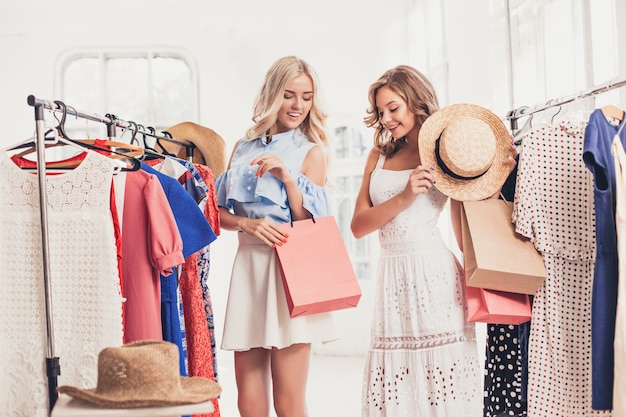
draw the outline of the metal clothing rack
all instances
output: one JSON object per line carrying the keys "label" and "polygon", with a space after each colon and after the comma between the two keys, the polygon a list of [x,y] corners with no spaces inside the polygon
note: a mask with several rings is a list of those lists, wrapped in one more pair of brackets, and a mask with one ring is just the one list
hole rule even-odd
{"label": "metal clothing rack", "polygon": [[556,107],[582,99],[587,98],[621,87],[626,86],[626,78],[615,78],[586,90],[581,91],[576,94],[549,100],[547,102],[531,107],[523,106],[509,111],[506,115],[506,119],[510,121],[510,127],[512,132],[517,132],[518,128],[518,120],[521,118],[526,117],[553,107]]}
{"label": "metal clothing rack", "polygon": [[60,371],[60,364],[55,352],[50,277],[49,252],[47,202],[45,149],[45,127],[44,108],[55,112],[62,111],[77,117],[106,124],[109,138],[115,138],[116,127],[133,130],[140,134],[175,143],[187,147],[187,156],[192,157],[194,146],[176,139],[170,136],[160,135],[153,131],[143,131],[137,126],[130,127],[131,123],[127,122],[109,114],[105,117],[79,112],[69,106],[62,106],[50,100],[40,99],[30,94],[27,99],[27,103],[34,108],[36,127],[36,136],[35,141],[40,213],[44,291],[45,307],[47,352],[46,363],[46,374],[48,379],[49,409],[52,410],[58,398],[57,388]]}
{"label": "metal clothing rack", "polygon": [[107,135],[111,140],[116,137],[116,127],[133,132],[133,134],[140,134],[143,136],[149,136],[159,140],[162,140],[180,145],[186,147],[186,157],[191,163],[195,147],[194,143],[181,141],[168,134],[160,134],[150,127],[145,127],[132,121],[127,121],[119,118],[112,114],[108,114],[104,117],[94,114],[80,112],[70,106],[62,106],[51,100],[39,99],[32,95],[30,95],[27,100],[29,105],[34,107],[39,106],[43,109],[49,110],[55,112],[63,112],[69,115],[88,120],[105,124],[107,127]]}

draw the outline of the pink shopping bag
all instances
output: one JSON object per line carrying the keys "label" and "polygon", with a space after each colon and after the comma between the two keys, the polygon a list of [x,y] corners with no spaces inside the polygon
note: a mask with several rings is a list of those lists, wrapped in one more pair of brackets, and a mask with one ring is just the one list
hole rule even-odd
{"label": "pink shopping bag", "polygon": [[361,289],[334,216],[325,216],[317,218],[297,221],[284,225],[288,234],[288,239],[286,243],[275,248],[280,265],[283,282],[291,317],[313,314],[348,308],[357,306],[361,296]]}
{"label": "pink shopping bag", "polygon": [[468,311],[468,321],[473,322],[480,322],[496,324],[520,324],[531,320],[531,309],[530,296],[526,294],[515,293],[465,286]]}

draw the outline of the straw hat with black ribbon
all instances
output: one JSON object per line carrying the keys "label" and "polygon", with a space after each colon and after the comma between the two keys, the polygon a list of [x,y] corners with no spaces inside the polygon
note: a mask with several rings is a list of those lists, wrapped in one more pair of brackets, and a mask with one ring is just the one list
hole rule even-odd
{"label": "straw hat with black ribbon", "polygon": [[98,355],[98,377],[96,389],[84,389],[65,385],[57,388],[58,392],[107,408],[128,408],[173,406],[202,403],[215,398],[221,393],[221,387],[214,381],[201,377],[180,377],[178,347],[172,343],[164,341],[136,341],[117,347],[104,348]]}
{"label": "straw hat with black ribbon", "polygon": [[420,130],[418,142],[421,164],[435,168],[432,174],[436,181],[435,187],[449,197],[459,201],[476,201],[489,198],[500,190],[511,171],[511,163],[507,157],[514,151],[511,136],[501,119],[488,109],[472,104],[454,104],[437,111],[426,119]]}

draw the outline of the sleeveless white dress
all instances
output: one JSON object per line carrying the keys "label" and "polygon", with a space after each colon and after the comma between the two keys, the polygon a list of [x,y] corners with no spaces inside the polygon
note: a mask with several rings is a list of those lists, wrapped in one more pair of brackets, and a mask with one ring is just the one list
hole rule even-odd
{"label": "sleeveless white dress", "polygon": [[[98,354],[104,347],[122,345],[122,303],[115,237],[110,198],[115,165],[113,160],[90,150],[79,166],[70,171],[49,175],[46,179],[50,278],[50,291],[55,356],[59,358],[60,372],[57,384],[91,388],[97,385]],[[37,175],[16,166],[5,152],[0,152],[0,262],[4,274],[0,294],[0,373],[3,379],[0,390],[0,417],[45,417],[49,415],[48,381],[46,377],[45,362],[47,355],[46,321],[38,183]]]}
{"label": "sleeveless white dress", "polygon": [[[365,368],[362,396],[362,416],[408,417],[413,416],[480,416],[482,408],[480,369],[474,324],[468,322],[463,283],[463,268],[443,240],[436,224],[448,198],[434,187],[426,194],[419,195],[412,204],[379,230],[381,249],[376,286],[375,303],[371,332],[371,343]],[[381,156],[371,176],[370,195],[374,205],[380,204],[402,191],[412,170],[394,171],[383,169],[384,157]]]}

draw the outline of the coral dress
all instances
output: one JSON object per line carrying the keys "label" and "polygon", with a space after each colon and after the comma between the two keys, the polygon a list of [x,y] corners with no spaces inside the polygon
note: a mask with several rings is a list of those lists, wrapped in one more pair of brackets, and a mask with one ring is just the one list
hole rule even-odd
{"label": "coral dress", "polygon": [[[480,416],[482,407],[480,371],[474,324],[467,321],[463,282],[464,276],[462,267],[442,239],[436,223],[448,198],[434,187],[426,194],[419,195],[413,203],[379,230],[381,249],[376,287],[371,343],[365,368],[362,406],[363,416],[473,416]],[[381,156],[371,177],[370,194],[374,206],[380,204],[402,191],[412,170],[394,171],[383,169],[384,157]]]}

